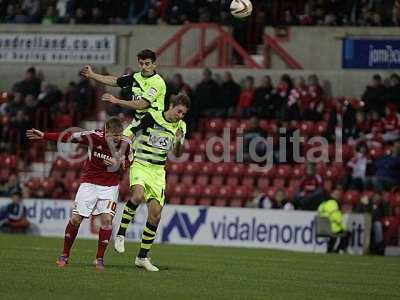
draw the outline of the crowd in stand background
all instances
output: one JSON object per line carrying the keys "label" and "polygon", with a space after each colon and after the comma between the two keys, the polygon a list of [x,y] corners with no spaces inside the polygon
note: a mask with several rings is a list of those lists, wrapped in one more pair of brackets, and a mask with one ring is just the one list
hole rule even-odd
{"label": "crowd in stand background", "polygon": [[[31,23],[52,24],[59,23],[82,24],[168,24],[175,25],[187,22],[218,22],[226,24],[232,22],[229,12],[230,0],[136,0],[118,1],[118,5],[111,0],[0,0],[0,23]],[[295,25],[329,25],[386,26],[400,26],[400,1],[396,0],[385,1],[379,0],[314,0],[284,1],[272,0],[268,1],[258,0],[253,0],[254,12],[250,21],[260,24],[261,26],[272,25],[290,26]]]}
{"label": "crowd in stand background", "polygon": [[[282,138],[280,129],[285,127],[285,138],[289,139],[300,124],[305,122],[326,124],[321,135],[333,143],[339,134],[343,140],[343,144],[349,146],[352,152],[344,164],[347,174],[332,186],[331,194],[341,198],[346,190],[369,191],[352,209],[357,212],[371,212],[375,221],[393,214],[388,199],[383,196],[399,188],[400,176],[400,78],[396,72],[387,78],[383,78],[378,74],[374,75],[359,100],[343,97],[332,99],[321,85],[317,75],[293,78],[284,73],[275,84],[267,74],[258,82],[250,75],[236,82],[231,73],[213,74],[211,70],[205,68],[202,79],[194,86],[187,84],[181,74],[176,74],[167,80],[168,95],[180,92],[188,94],[192,99],[192,106],[188,115],[189,138],[196,138],[202,119],[209,120],[213,118],[243,120],[250,120],[249,125],[243,133],[245,162],[252,163],[251,158],[245,158],[249,142],[256,137],[269,137]],[[37,157],[30,151],[35,150],[25,139],[25,131],[33,126],[42,129],[59,130],[78,125],[81,120],[96,119],[98,110],[105,110],[108,116],[116,115],[128,120],[132,117],[132,112],[98,100],[104,89],[81,77],[71,82],[64,91],[51,84],[40,71],[31,66],[26,71],[24,79],[14,84],[11,90],[1,94],[0,103],[0,153],[14,153],[16,144],[20,145],[25,161],[34,161]],[[266,208],[315,210],[321,201],[329,196],[324,189],[324,179],[317,171],[317,165],[310,163],[306,165],[305,173],[293,198],[289,198],[288,193],[282,189],[277,189],[273,196],[268,196],[254,186],[253,199],[249,199],[248,206]],[[17,190],[28,191],[25,196],[69,198],[70,194],[62,182],[57,182],[51,195],[47,195],[44,189],[24,189],[16,174],[10,173],[0,183],[0,196],[10,196]],[[289,146],[286,150],[286,161],[281,162],[278,155],[274,155],[274,162],[278,165],[282,163],[293,164],[292,150]],[[373,157],[370,149],[385,149],[389,145],[391,152]],[[272,130],[266,130],[260,126],[263,120],[276,124]],[[119,96],[126,99],[130,92],[121,90]],[[256,152],[267,151],[261,146]],[[101,73],[107,74],[107,70],[102,68]],[[274,147],[274,153],[282,150]],[[129,68],[124,73],[132,72]],[[211,135],[205,134],[204,138]]]}

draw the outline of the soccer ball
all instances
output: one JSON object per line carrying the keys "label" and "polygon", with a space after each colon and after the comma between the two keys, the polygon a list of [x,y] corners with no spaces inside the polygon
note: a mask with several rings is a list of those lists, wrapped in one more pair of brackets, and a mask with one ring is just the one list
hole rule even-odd
{"label": "soccer ball", "polygon": [[230,10],[233,17],[238,18],[243,18],[247,17],[252,13],[252,9],[253,9],[251,1],[247,0],[233,0],[230,5]]}

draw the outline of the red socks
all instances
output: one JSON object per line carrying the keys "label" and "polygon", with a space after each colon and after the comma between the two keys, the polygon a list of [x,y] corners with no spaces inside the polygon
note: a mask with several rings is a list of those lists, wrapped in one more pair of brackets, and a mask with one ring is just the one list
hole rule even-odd
{"label": "red socks", "polygon": [[68,222],[68,224],[65,230],[64,245],[63,255],[67,257],[69,257],[70,251],[71,248],[77,235],[79,227],[74,226],[71,222]]}
{"label": "red socks", "polygon": [[100,228],[99,234],[98,247],[96,258],[103,258],[104,254],[112,234],[112,229],[106,229]]}
{"label": "red socks", "polygon": [[[70,254],[70,250],[74,242],[78,232],[79,227],[74,226],[70,221],[65,229],[64,246],[63,255],[68,258]],[[103,258],[106,249],[112,234],[112,229],[106,229],[100,228],[99,234],[98,247],[96,258]]]}

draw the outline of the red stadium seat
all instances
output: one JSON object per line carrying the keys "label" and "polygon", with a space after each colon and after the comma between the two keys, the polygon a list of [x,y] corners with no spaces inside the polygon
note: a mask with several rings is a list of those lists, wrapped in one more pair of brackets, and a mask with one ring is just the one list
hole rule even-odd
{"label": "red stadium seat", "polygon": [[193,184],[194,180],[194,175],[187,174],[183,174],[181,178],[180,183],[187,185],[189,185]]}
{"label": "red stadium seat", "polygon": [[301,123],[300,121],[299,128],[301,136],[309,136],[313,135],[314,131],[314,123],[310,121],[302,121]]}
{"label": "red stadium seat", "polygon": [[224,144],[222,142],[218,141],[219,142],[213,143],[212,153],[215,155],[222,155],[224,151],[226,151],[228,150],[224,148]]}
{"label": "red stadium seat", "polygon": [[241,199],[237,198],[230,200],[228,203],[230,207],[243,207],[244,203],[245,202]]}
{"label": "red stadium seat", "polygon": [[182,174],[184,172],[185,164],[181,163],[177,163],[169,162],[166,165],[166,171],[170,173]]}
{"label": "red stadium seat", "polygon": [[322,175],[323,178],[335,181],[340,177],[343,175],[343,167],[340,165],[334,164],[332,165],[327,167]]}
{"label": "red stadium seat", "polygon": [[215,165],[215,168],[214,173],[219,175],[224,176],[228,175],[230,170],[229,165],[230,164],[224,163],[219,163]]}
{"label": "red stadium seat", "polygon": [[250,119],[243,119],[245,120],[241,120],[240,123],[240,128],[245,131],[246,130],[250,128],[251,127],[251,123]]}
{"label": "red stadium seat", "polygon": [[201,168],[201,165],[198,163],[193,162],[189,162],[185,164],[184,163],[184,168],[183,172],[186,174],[194,175],[199,173]]}
{"label": "red stadium seat", "polygon": [[179,181],[179,175],[175,174],[168,174],[166,179],[167,185],[174,185],[178,183]]}
{"label": "red stadium seat", "polygon": [[215,164],[210,162],[206,162],[208,163],[201,163],[200,172],[200,174],[209,175],[213,175],[215,172]]}
{"label": "red stadium seat", "polygon": [[298,189],[302,180],[303,179],[291,179],[289,182],[289,188],[293,188]]}
{"label": "red stadium seat", "polygon": [[217,186],[209,185],[203,188],[201,193],[203,197],[207,197],[214,198],[218,196],[219,192],[219,187]]}
{"label": "red stadium seat", "polygon": [[196,198],[202,195],[202,191],[204,188],[204,187],[196,185],[191,185],[187,187],[186,195],[188,195],[190,197]]}
{"label": "red stadium seat", "polygon": [[360,192],[355,190],[350,190],[346,192],[345,193],[343,197],[343,202],[347,204],[351,204],[350,203],[354,206],[357,204],[360,198]]}
{"label": "red stadium seat", "polygon": [[323,121],[320,121],[316,123],[314,127],[314,135],[320,136],[324,135],[327,129],[327,122]]}
{"label": "red stadium seat", "polygon": [[176,185],[167,184],[166,186],[165,193],[167,199],[169,199],[175,196],[174,193],[175,187]]}
{"label": "red stadium seat", "polygon": [[180,205],[181,203],[181,198],[179,197],[172,197],[168,199],[167,203],[171,205]]}
{"label": "red stadium seat", "polygon": [[233,187],[234,187],[238,185],[239,185],[239,177],[237,176],[228,176],[226,180],[226,185]]}
{"label": "red stadium seat", "polygon": [[214,205],[214,206],[221,207],[222,207],[226,206],[227,202],[227,200],[225,199],[217,198],[216,200],[215,198]]}
{"label": "red stadium seat", "polygon": [[240,177],[244,176],[244,175],[246,171],[246,165],[241,163],[237,163],[230,165],[230,170],[229,174],[232,175],[238,176]]}
{"label": "red stadium seat", "polygon": [[244,177],[242,180],[241,184],[242,186],[246,186],[251,189],[255,186],[254,185],[255,179],[252,177]]}
{"label": "red stadium seat", "polygon": [[174,185],[170,192],[170,196],[174,197],[178,196],[179,197],[186,196],[187,194],[187,188],[186,186],[182,184]]}
{"label": "red stadium seat", "polygon": [[203,136],[202,132],[196,131],[198,132],[193,132],[191,136],[193,140],[196,140],[198,144],[202,139],[203,141]]}
{"label": "red stadium seat", "polygon": [[5,155],[3,158],[2,163],[2,167],[12,169],[16,169],[17,167],[17,159],[16,155]]}
{"label": "red stadium seat", "polygon": [[59,157],[54,161],[53,166],[53,168],[56,170],[60,170],[64,171],[69,168],[69,163],[64,159],[60,157]]}
{"label": "red stadium seat", "polygon": [[211,206],[212,202],[213,201],[209,198],[201,198],[200,200],[199,198],[198,205],[205,206]]}
{"label": "red stadium seat", "polygon": [[193,206],[196,205],[197,200],[195,198],[191,197],[186,197],[183,199],[183,203],[181,204]]}
{"label": "red stadium seat", "polygon": [[195,184],[198,185],[200,185],[205,186],[209,184],[209,178],[211,178],[207,175],[197,175],[195,180]]}
{"label": "red stadium seat", "polygon": [[224,126],[225,129],[229,129],[231,134],[231,135],[236,136],[236,132],[240,126],[240,122],[238,120],[234,119],[226,119],[223,126]]}
{"label": "red stadium seat", "polygon": [[281,164],[277,167],[276,172],[276,176],[282,178],[287,178],[291,176],[292,172],[292,167],[289,165],[283,164]]}
{"label": "red stadium seat", "polygon": [[269,187],[270,183],[270,179],[265,177],[261,177],[257,179],[257,185],[256,183],[257,188],[261,189],[262,190],[267,189]]}
{"label": "red stadium seat", "polygon": [[237,186],[234,190],[234,197],[236,198],[245,199],[247,200],[251,195],[250,189],[248,187],[244,186]]}
{"label": "red stadium seat", "polygon": [[218,191],[218,198],[224,199],[231,198],[233,197],[234,193],[235,187],[229,186],[221,186]]}
{"label": "red stadium seat", "polygon": [[204,124],[204,128],[206,132],[221,133],[224,127],[224,122],[222,119],[218,118],[211,118],[213,119],[209,119],[209,121]]}
{"label": "red stadium seat", "polygon": [[300,164],[293,166],[293,167],[290,174],[292,178],[302,179],[305,173],[305,169],[304,164]]}
{"label": "red stadium seat", "polygon": [[223,184],[225,177],[221,175],[215,175],[211,177],[211,185],[219,186],[223,185]]}
{"label": "red stadium seat", "polygon": [[52,178],[44,178],[41,183],[42,188],[43,188],[48,195],[50,193],[54,190],[55,186],[55,180]]}
{"label": "red stadium seat", "polygon": [[187,139],[184,146],[185,148],[185,152],[192,154],[197,153],[198,153],[199,150],[198,145],[198,140],[194,139]]}
{"label": "red stadium seat", "polygon": [[34,192],[40,188],[41,186],[40,180],[37,178],[32,178],[28,180],[25,184],[32,192]]}
{"label": "red stadium seat", "polygon": [[197,145],[198,149],[199,150],[195,153],[206,153],[207,141],[208,140],[199,140]]}
{"label": "red stadium seat", "polygon": [[7,182],[9,177],[11,173],[9,168],[0,168],[0,183]]}
{"label": "red stadium seat", "polygon": [[281,178],[275,178],[273,181],[272,185],[275,187],[280,188],[284,188],[285,186],[285,179]]}

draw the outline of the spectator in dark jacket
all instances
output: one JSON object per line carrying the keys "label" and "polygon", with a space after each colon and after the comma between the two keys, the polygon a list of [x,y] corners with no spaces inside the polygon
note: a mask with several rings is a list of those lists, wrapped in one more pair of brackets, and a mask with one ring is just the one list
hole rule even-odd
{"label": "spectator in dark jacket", "polygon": [[396,111],[400,113],[400,76],[395,73],[391,75],[390,80],[390,88],[389,86],[386,92],[386,100],[396,105],[397,109],[398,110]]}
{"label": "spectator in dark jacket", "polygon": [[373,75],[371,83],[367,86],[362,96],[362,99],[365,103],[365,111],[377,111],[382,116],[384,115],[384,111],[386,95],[386,88],[383,83],[380,75],[378,74]]}
{"label": "spectator in dark jacket", "polygon": [[270,76],[267,75],[262,78],[262,82],[260,86],[255,89],[253,102],[253,106],[260,117],[265,117],[273,119],[277,118],[276,117],[277,103],[277,99],[275,95],[275,91],[273,86],[272,81]]}
{"label": "spectator in dark jacket", "polygon": [[16,83],[13,88],[13,91],[22,93],[25,96],[29,94],[31,94],[35,96],[35,97],[39,95],[41,85],[41,81],[37,76],[35,67],[31,67],[26,71],[24,80],[21,81]]}
{"label": "spectator in dark jacket", "polygon": [[224,80],[221,86],[220,93],[220,100],[222,105],[226,110],[226,115],[231,116],[234,112],[234,110],[238,102],[240,95],[241,90],[240,85],[236,82],[234,80],[231,73],[229,72],[225,72],[224,76]]}
{"label": "spectator in dark jacket", "polygon": [[396,186],[400,186],[400,139],[394,143],[391,155],[386,155],[381,158],[375,162],[375,166],[376,170],[374,180],[374,184],[376,188],[380,191],[388,190]]}
{"label": "spectator in dark jacket", "polygon": [[218,96],[220,93],[220,89],[216,81],[212,77],[212,73],[210,69],[205,69],[203,72],[203,78],[201,82],[197,86],[194,93],[195,103],[196,109],[202,114],[206,115],[211,116],[215,115],[216,111],[220,107],[218,104]]}
{"label": "spectator in dark jacket", "polygon": [[335,107],[331,111],[328,121],[327,132],[327,137],[330,141],[334,141],[339,134],[341,134],[343,142],[346,142],[348,138],[354,135],[356,121],[355,118],[355,113],[353,108],[351,104],[347,101],[343,99],[337,99]]}

